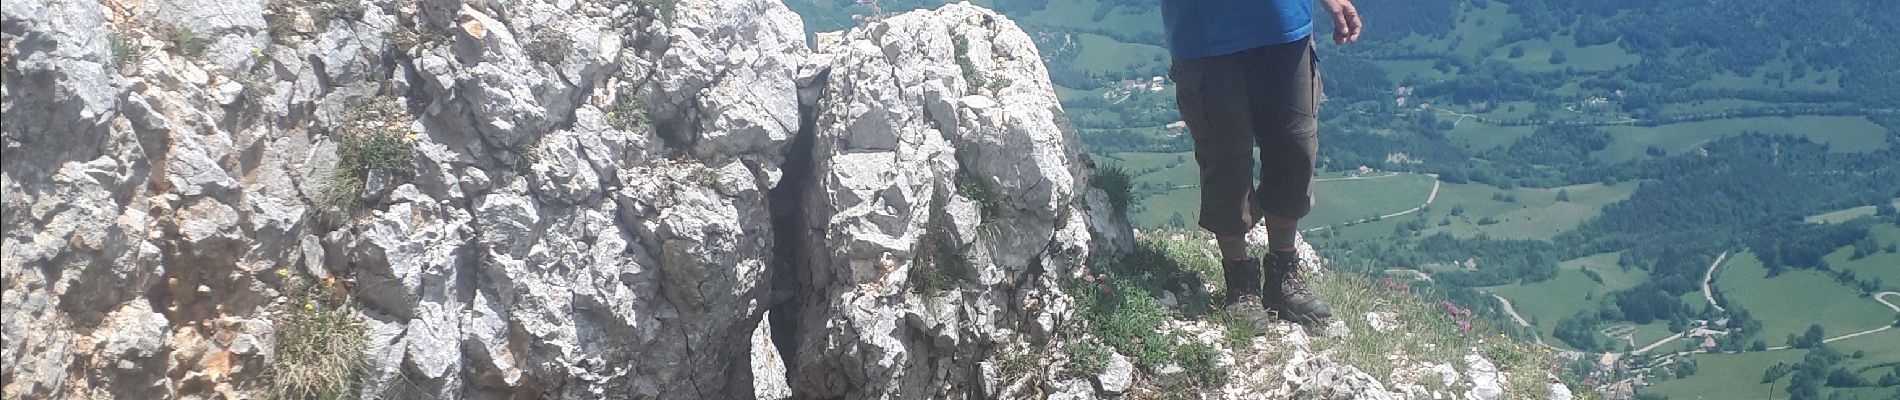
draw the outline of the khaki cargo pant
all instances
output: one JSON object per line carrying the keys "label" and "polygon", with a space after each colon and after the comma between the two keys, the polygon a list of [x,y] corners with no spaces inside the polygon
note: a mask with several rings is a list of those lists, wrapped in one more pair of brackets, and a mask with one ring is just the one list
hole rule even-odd
{"label": "khaki cargo pant", "polygon": [[[1262,219],[1262,212],[1291,221],[1304,217],[1312,208],[1312,186],[1317,148],[1318,104],[1322,88],[1313,43],[1310,38],[1290,43],[1260,47],[1233,54],[1197,59],[1175,60],[1170,73],[1177,86],[1177,103],[1194,143],[1195,156],[1200,172],[1201,208],[1199,225],[1218,236],[1243,235]],[[1255,147],[1260,151],[1258,182],[1255,186]]]}

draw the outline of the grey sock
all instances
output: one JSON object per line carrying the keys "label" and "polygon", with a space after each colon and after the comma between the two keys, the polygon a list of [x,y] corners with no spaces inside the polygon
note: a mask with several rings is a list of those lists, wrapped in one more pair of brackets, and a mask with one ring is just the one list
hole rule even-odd
{"label": "grey sock", "polygon": [[1294,251],[1297,232],[1297,223],[1275,224],[1268,227],[1269,239],[1268,248],[1277,252],[1289,252]]}
{"label": "grey sock", "polygon": [[1243,260],[1251,258],[1248,254],[1246,240],[1244,235],[1240,236],[1225,236],[1217,237],[1216,241],[1223,260]]}

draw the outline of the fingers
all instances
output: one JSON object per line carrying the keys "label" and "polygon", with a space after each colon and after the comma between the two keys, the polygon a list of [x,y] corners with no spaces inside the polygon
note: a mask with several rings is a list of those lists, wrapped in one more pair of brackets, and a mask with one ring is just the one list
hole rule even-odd
{"label": "fingers", "polygon": [[1337,0],[1327,2],[1327,8],[1332,17],[1334,24],[1334,31],[1333,38],[1336,44],[1344,45],[1357,42],[1363,26],[1355,6],[1348,0]]}
{"label": "fingers", "polygon": [[1355,7],[1348,3],[1345,8],[1348,31],[1349,33],[1347,39],[1347,43],[1356,43],[1363,29],[1363,25]]}
{"label": "fingers", "polygon": [[[1356,33],[1350,31],[1351,27],[1348,14],[1352,12],[1350,6],[1336,6],[1340,7],[1329,11],[1333,19],[1334,27],[1333,38],[1336,44],[1342,45],[1348,43],[1348,39]],[[1350,17],[1356,19],[1356,15]]]}

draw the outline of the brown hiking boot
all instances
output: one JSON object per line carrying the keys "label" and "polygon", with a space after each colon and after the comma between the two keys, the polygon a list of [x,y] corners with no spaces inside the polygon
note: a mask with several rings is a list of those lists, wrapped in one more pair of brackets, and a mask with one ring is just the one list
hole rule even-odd
{"label": "brown hiking boot", "polygon": [[1246,260],[1223,260],[1222,264],[1226,285],[1226,309],[1230,318],[1234,318],[1234,322],[1249,324],[1257,335],[1266,332],[1275,318],[1263,306],[1261,268],[1261,259],[1251,258]]}
{"label": "brown hiking boot", "polygon": [[1242,297],[1247,296],[1254,298],[1261,298],[1262,283],[1261,278],[1261,259],[1251,258],[1246,260],[1222,260],[1222,265],[1226,286],[1226,300],[1229,305],[1242,303]]}
{"label": "brown hiking boot", "polygon": [[1265,292],[1262,306],[1275,312],[1283,319],[1301,324],[1316,323],[1330,318],[1332,314],[1330,307],[1324,299],[1313,291],[1302,268],[1300,256],[1297,252],[1287,252],[1271,251],[1267,259]]}

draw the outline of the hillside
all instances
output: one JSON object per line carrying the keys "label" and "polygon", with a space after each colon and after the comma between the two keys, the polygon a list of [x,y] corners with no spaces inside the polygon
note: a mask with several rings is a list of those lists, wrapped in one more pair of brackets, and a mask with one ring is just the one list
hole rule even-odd
{"label": "hillside", "polygon": [[1212,307],[1220,292],[1206,238],[1184,233],[1134,234],[1127,222],[1130,177],[1099,166],[1072,128],[1032,36],[1004,15],[967,4],[876,16],[848,30],[812,35],[798,16],[774,0],[463,2],[435,0],[123,1],[20,0],[1,3],[0,138],[4,360],[0,398],[569,398],[1466,398],[1571,398],[1554,352],[1510,338],[1423,287],[1329,272],[1321,285],[1344,314],[1327,327],[1243,321]]}
{"label": "hillside", "polygon": [[[1368,28],[1363,44],[1320,47],[1328,100],[1322,110],[1322,164],[1314,214],[1304,222],[1306,234],[1340,271],[1421,281],[1521,338],[1566,350],[1615,355],[1617,361],[1571,371],[1612,397],[1743,398],[1774,392],[1776,396],[1885,398],[1900,390],[1900,379],[1882,382],[1895,357],[1874,350],[1852,362],[1811,363],[1815,368],[1771,374],[1776,362],[1803,358],[1787,336],[1818,328],[1828,340],[1888,325],[1896,318],[1876,295],[1900,289],[1891,259],[1893,219],[1879,207],[1900,196],[1900,121],[1894,95],[1900,53],[1885,45],[1900,37],[1894,2],[1870,0],[1836,0],[1800,3],[1760,1],[1359,0]],[[1138,229],[1192,229],[1198,201],[1195,172],[1173,105],[1154,1],[1048,0],[998,4],[1035,38],[1072,123],[1099,163],[1131,173],[1131,223]],[[862,2],[812,0],[787,3],[810,19],[868,13],[867,3],[889,11],[932,5],[939,1]],[[1891,341],[1894,332],[1878,332],[1827,343],[1845,348]],[[1504,315],[1508,303],[1522,318]]]}

